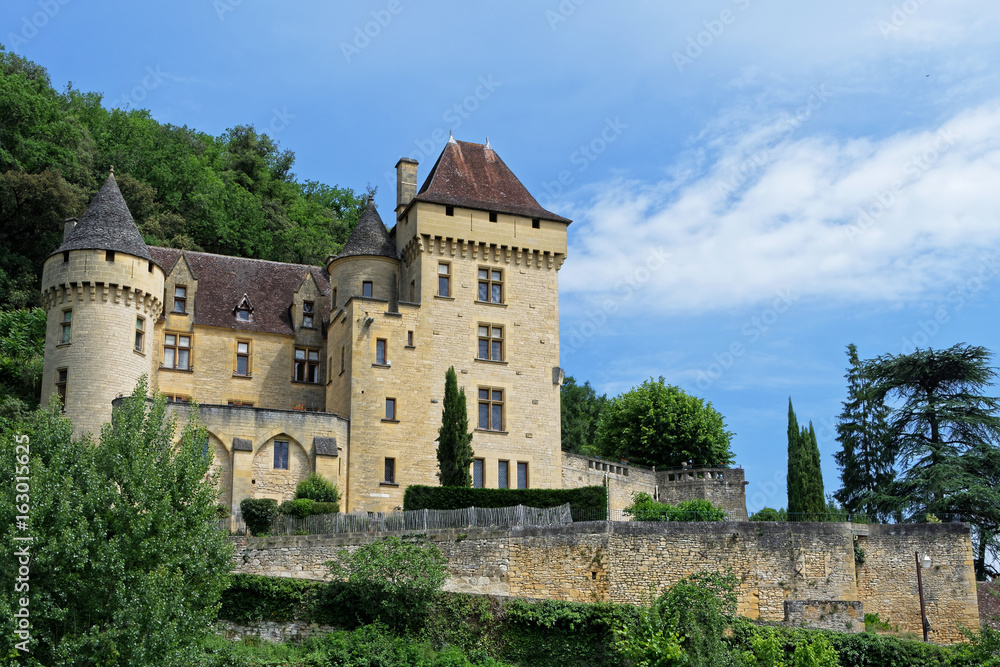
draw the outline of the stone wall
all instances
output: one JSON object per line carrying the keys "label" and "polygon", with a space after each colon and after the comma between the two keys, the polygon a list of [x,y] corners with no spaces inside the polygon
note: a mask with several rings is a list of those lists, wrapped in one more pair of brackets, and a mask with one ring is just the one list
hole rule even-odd
{"label": "stone wall", "polygon": [[660,502],[675,505],[680,502],[695,499],[707,500],[726,511],[730,518],[737,520],[747,520],[745,493],[746,482],[743,468],[709,467],[695,467],[690,469],[661,470],[656,472],[656,480]]}
{"label": "stone wall", "polygon": [[[868,527],[845,523],[776,523],[752,522],[688,523],[593,522],[506,531],[479,529],[434,531],[418,534],[400,534],[406,539],[436,544],[448,559],[450,576],[445,590],[561,600],[645,603],[652,588],[658,592],[697,571],[730,569],[738,578],[738,610],[745,616],[766,621],[785,621],[785,601],[861,602],[861,608],[851,607],[856,616],[870,610],[910,631],[920,632],[920,622],[912,561],[914,549],[930,554],[935,564],[923,577],[933,641],[947,643],[962,640],[956,624],[978,626],[978,608],[971,559],[971,542],[967,526],[952,524]],[[322,563],[343,547],[352,550],[381,536],[377,534],[234,538],[234,570],[246,573],[314,579],[327,577]],[[864,566],[856,567],[855,535],[866,551]],[[803,620],[810,624],[811,616],[803,612]]]}
{"label": "stone wall", "polygon": [[824,629],[842,632],[857,633],[863,632],[865,628],[863,603],[855,601],[793,600],[786,600],[784,604],[785,614],[785,623],[791,626],[800,626],[818,629]]}
{"label": "stone wall", "polygon": [[608,490],[609,506],[612,518],[617,518],[622,510],[632,503],[632,495],[641,491],[656,497],[656,474],[653,469],[631,466],[617,462],[563,452],[562,479],[562,488],[578,488],[588,486],[606,486]]}

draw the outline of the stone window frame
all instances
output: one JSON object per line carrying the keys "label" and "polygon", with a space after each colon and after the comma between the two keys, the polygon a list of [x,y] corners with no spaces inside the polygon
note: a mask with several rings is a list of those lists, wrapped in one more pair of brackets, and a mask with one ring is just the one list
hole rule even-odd
{"label": "stone window frame", "polygon": [[452,298],[451,280],[452,278],[452,262],[439,261],[437,270],[438,280],[438,288],[436,296],[442,298]]}
{"label": "stone window frame", "polygon": [[59,345],[69,345],[72,341],[72,328],[73,308],[63,309],[63,318],[61,324],[61,336]]}
{"label": "stone window frame", "polygon": [[407,330],[407,343],[405,347],[410,348],[415,348],[414,339],[414,330]]}
{"label": "stone window frame", "polygon": [[[501,387],[479,386],[477,393],[478,411],[477,430],[495,433],[505,433],[506,417],[505,411],[506,399],[506,389]],[[484,407],[486,410],[485,426],[483,426]],[[499,412],[499,428],[495,428]]]}
{"label": "stone window frame", "polygon": [[314,319],[315,315],[315,301],[303,301],[302,328],[315,329]]}
{"label": "stone window frame", "polygon": [[362,281],[362,297],[367,298],[373,298],[373,281]]}
{"label": "stone window frame", "polygon": [[[160,369],[184,371],[193,371],[193,336],[189,333],[164,331],[163,356]],[[185,366],[179,365],[182,350],[187,352],[187,362]],[[167,362],[168,350],[173,351],[173,362],[168,365]],[[182,345],[181,340],[187,338],[187,345]],[[172,337],[174,340],[173,344],[168,339]]]}
{"label": "stone window frame", "polygon": [[[504,274],[504,269],[490,266],[478,266],[477,271],[477,286],[476,303],[495,305],[505,305]],[[499,292],[498,300],[494,299],[495,288],[498,288]],[[482,298],[484,287],[486,299]],[[494,275],[499,273],[499,278]],[[485,278],[483,275],[484,271],[486,274]]]}
{"label": "stone window frame", "polygon": [[186,307],[187,301],[187,285],[175,285],[174,290],[173,305],[171,314],[184,315],[189,314]]}
{"label": "stone window frame", "polygon": [[278,470],[289,470],[290,441],[284,440],[273,440],[273,469]]}
{"label": "stone window frame", "polygon": [[[252,378],[252,353],[253,351],[251,339],[236,339],[235,348],[235,362],[233,374],[234,377],[248,378]],[[245,372],[240,373],[240,358],[245,359]],[[246,351],[241,353],[240,346],[246,344]]]}
{"label": "stone window frame", "polygon": [[510,460],[502,459],[498,461],[497,472],[498,488],[509,488],[509,482]]}
{"label": "stone window frame", "polygon": [[[476,359],[481,361],[500,362],[505,362],[505,339],[504,332],[505,328],[503,324],[486,322],[479,322],[477,325],[477,354]],[[498,343],[499,345],[499,355],[494,355]],[[486,356],[483,356],[484,344],[485,348]],[[495,336],[499,329],[499,337]],[[482,329],[486,329],[485,334]]]}
{"label": "stone window frame", "polygon": [[302,346],[295,346],[293,353],[293,370],[292,381],[297,383],[316,384],[320,384],[320,349]]}
{"label": "stone window frame", "polygon": [[383,422],[387,422],[398,423],[398,400],[394,397],[385,397],[385,409]]}
{"label": "stone window frame", "polygon": [[56,369],[56,378],[55,387],[56,393],[59,397],[61,402],[61,411],[65,413],[66,407],[67,390],[68,380],[68,368],[66,367]]}
{"label": "stone window frame", "polygon": [[[526,489],[530,488],[530,469],[529,462],[525,461],[517,461],[517,477],[516,481],[518,489]],[[524,474],[524,486],[521,485],[521,481],[522,477],[521,472],[523,468]]]}
{"label": "stone window frame", "polygon": [[[472,465],[472,484],[473,488],[485,488],[485,458],[474,458]],[[478,486],[477,483],[477,469],[478,471]]]}
{"label": "stone window frame", "polygon": [[143,353],[145,338],[145,318],[141,316],[136,316],[136,325],[135,338],[134,351],[140,354]]}
{"label": "stone window frame", "polygon": [[374,366],[389,366],[390,364],[388,358],[388,338],[376,338],[375,345],[375,359]]}
{"label": "stone window frame", "polygon": [[384,457],[384,478],[380,484],[393,485],[399,485],[396,481],[396,459],[393,457]]}

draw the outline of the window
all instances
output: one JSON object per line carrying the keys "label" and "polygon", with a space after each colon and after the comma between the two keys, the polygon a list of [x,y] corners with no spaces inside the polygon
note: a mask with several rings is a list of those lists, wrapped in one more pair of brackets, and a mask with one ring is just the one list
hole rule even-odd
{"label": "window", "polygon": [[63,313],[63,320],[61,325],[62,329],[61,344],[69,344],[71,340],[72,314],[72,310],[65,310]]}
{"label": "window", "polygon": [[191,341],[190,336],[185,336],[177,334],[165,334],[164,340],[163,363],[163,368],[174,368],[182,370],[190,370],[190,363]]}
{"label": "window", "polygon": [[186,313],[186,303],[187,299],[186,294],[186,286],[175,286],[173,310],[172,312],[182,314]]}
{"label": "window", "polygon": [[384,467],[384,483],[395,484],[395,458],[385,458]]}
{"label": "window", "polygon": [[472,472],[473,484],[474,488],[484,488],[484,459],[478,458],[480,459],[474,459]]}
{"label": "window", "polygon": [[498,325],[486,324],[480,324],[478,327],[478,358],[483,360],[496,361],[503,361],[503,327]]}
{"label": "window", "polygon": [[295,358],[294,365],[294,379],[298,382],[319,383],[319,351],[305,348],[295,348],[294,354]]}
{"label": "window", "polygon": [[444,297],[450,297],[450,264],[445,262],[440,262],[438,269],[438,295]]}
{"label": "window", "polygon": [[527,489],[529,484],[528,471],[528,462],[517,462],[517,489]]}
{"label": "window", "polygon": [[278,469],[289,470],[289,445],[288,441],[276,441],[274,443],[274,452],[273,465],[274,469]]}
{"label": "window", "polygon": [[68,263],[69,261],[69,255],[70,255],[69,251],[64,251],[62,257],[63,255],[63,263]]}
{"label": "window", "polygon": [[414,333],[411,329],[410,331],[407,331],[407,347],[414,347]]}
{"label": "window", "polygon": [[345,347],[342,346],[341,353],[341,373],[345,373]]}
{"label": "window", "polygon": [[540,229],[540,219],[536,218],[532,218],[532,228],[535,229]]}
{"label": "window", "polygon": [[236,375],[250,377],[250,341],[237,341],[236,358]]}
{"label": "window", "polygon": [[479,404],[479,429],[486,430],[503,431],[503,390],[495,388],[484,388],[480,387],[478,392]]}
{"label": "window", "polygon": [[115,260],[115,251],[113,250],[106,250],[106,261],[110,262],[114,262]]}
{"label": "window", "polygon": [[498,221],[498,217],[496,212],[489,212],[489,221],[492,222],[496,222]]}
{"label": "window", "polygon": [[498,461],[498,488],[509,488],[509,484],[508,480],[509,474],[509,461],[503,460]]}
{"label": "window", "polygon": [[303,304],[303,320],[302,327],[307,328],[314,328],[314,302],[306,301]]}
{"label": "window", "polygon": [[376,339],[376,358],[375,363],[379,365],[387,365],[386,354],[386,339]]}
{"label": "window", "polygon": [[67,386],[68,368],[57,369],[57,374],[56,391],[60,399],[62,406],[62,411],[65,412],[66,401],[67,397]]}
{"label": "window", "polygon": [[446,216],[454,216],[454,207],[452,206],[446,206],[446,210],[445,212]]}
{"label": "window", "polygon": [[142,352],[144,345],[144,318],[137,316],[136,323],[135,340],[134,349],[139,352]]}
{"label": "window", "polygon": [[363,281],[362,288],[362,297],[373,297],[373,285],[372,281]]}
{"label": "window", "polygon": [[502,270],[483,268],[478,269],[478,301],[499,304],[503,303],[503,295]]}
{"label": "window", "polygon": [[411,280],[410,285],[410,302],[416,302],[416,295],[415,280]]}
{"label": "window", "polygon": [[385,398],[385,420],[396,421],[396,398]]}
{"label": "window", "polygon": [[332,291],[331,302],[332,308],[336,308],[337,306],[337,288],[333,288]]}
{"label": "window", "polygon": [[150,259],[147,264],[149,274],[153,272],[153,267],[154,265],[152,261]]}

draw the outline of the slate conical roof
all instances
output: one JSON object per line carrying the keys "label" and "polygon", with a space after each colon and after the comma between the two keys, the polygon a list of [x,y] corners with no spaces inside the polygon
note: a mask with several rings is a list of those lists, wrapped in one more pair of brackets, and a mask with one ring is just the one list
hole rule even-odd
{"label": "slate conical roof", "polygon": [[489,144],[479,144],[451,139],[445,147],[414,200],[481,210],[501,212],[528,217],[570,223],[569,219],[542,208],[521,182],[500,158]]}
{"label": "slate conical roof", "polygon": [[54,254],[64,251],[82,249],[102,249],[125,253],[148,260],[152,259],[144,241],[117,185],[113,170],[74,228]]}
{"label": "slate conical roof", "polygon": [[374,205],[373,197],[369,197],[368,203],[355,228],[339,254],[334,259],[351,256],[378,256],[396,259],[400,259],[395,245]]}

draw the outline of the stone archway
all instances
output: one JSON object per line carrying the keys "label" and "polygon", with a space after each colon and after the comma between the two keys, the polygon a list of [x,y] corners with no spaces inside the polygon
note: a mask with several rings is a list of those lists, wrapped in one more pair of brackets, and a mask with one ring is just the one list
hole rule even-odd
{"label": "stone archway", "polygon": [[[273,498],[280,503],[294,498],[296,485],[311,474],[312,466],[308,452],[296,441],[282,433],[270,439],[258,449],[254,456],[252,466],[252,498]],[[287,469],[275,467],[275,453],[276,443],[288,443]]]}
{"label": "stone archway", "polygon": [[208,439],[208,446],[212,454],[212,461],[209,471],[209,475],[216,475],[217,487],[219,491],[217,503],[232,508],[233,466],[231,453],[219,438],[210,433]]}

